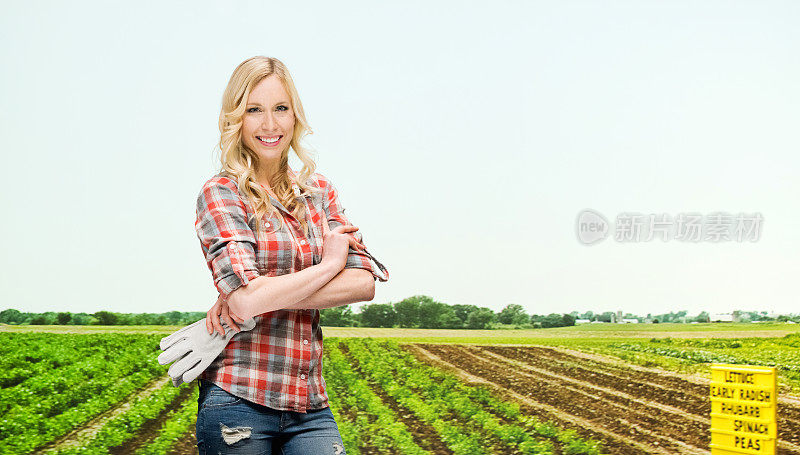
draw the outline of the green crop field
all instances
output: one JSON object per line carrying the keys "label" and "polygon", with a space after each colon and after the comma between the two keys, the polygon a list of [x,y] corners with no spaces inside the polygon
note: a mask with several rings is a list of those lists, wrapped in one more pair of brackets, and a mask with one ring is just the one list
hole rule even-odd
{"label": "green crop field", "polygon": [[[569,454],[708,453],[708,367],[712,362],[776,366],[780,381],[779,453],[800,455],[800,327],[790,324],[673,324],[629,325],[599,324],[550,329],[516,330],[436,330],[345,328],[325,327],[323,374],[326,380],[331,405],[348,453],[353,454],[514,454],[518,453]],[[110,453],[181,454],[196,453],[194,431],[197,409],[197,383],[174,388],[157,360],[159,339],[180,327],[1,326],[0,331],[0,415],[0,454],[46,453],[59,454]]]}

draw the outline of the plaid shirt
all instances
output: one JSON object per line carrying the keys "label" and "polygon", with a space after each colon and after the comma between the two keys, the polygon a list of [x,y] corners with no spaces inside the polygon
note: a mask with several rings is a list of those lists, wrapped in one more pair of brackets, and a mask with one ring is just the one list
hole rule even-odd
{"label": "plaid shirt", "polygon": [[[319,263],[321,259],[323,234],[321,217],[326,215],[331,229],[342,224],[350,224],[338,199],[338,192],[327,178],[316,172],[308,180],[323,191],[319,194],[301,195],[299,186],[295,182],[296,172],[289,170],[295,197],[306,207],[305,211],[311,237],[306,237],[298,221],[276,200],[270,196],[273,205],[279,212],[271,217],[264,215],[264,229],[256,230],[254,221],[247,222],[254,209],[239,193],[235,178],[222,172],[209,179],[203,186],[197,200],[197,216],[195,227],[217,290],[225,299],[234,290],[261,275],[273,277],[295,272]],[[255,329],[235,334],[221,355],[198,377],[212,382],[232,394],[253,402],[276,409],[305,413],[307,409],[321,409],[328,406],[325,381],[322,376],[323,335],[319,324],[320,314],[319,309],[276,310],[255,316]],[[388,281],[388,270],[368,252],[357,252],[351,248],[344,268],[360,268],[368,270],[380,281]],[[360,230],[352,234],[363,244]],[[279,230],[278,216],[283,218],[283,227]]]}

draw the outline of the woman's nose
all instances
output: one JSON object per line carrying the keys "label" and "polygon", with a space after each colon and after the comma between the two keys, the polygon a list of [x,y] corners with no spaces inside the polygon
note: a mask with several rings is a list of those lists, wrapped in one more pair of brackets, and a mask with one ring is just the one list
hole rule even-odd
{"label": "woman's nose", "polygon": [[267,112],[269,113],[266,113],[262,121],[262,125],[266,130],[271,131],[274,129],[277,123],[273,115],[274,114]]}

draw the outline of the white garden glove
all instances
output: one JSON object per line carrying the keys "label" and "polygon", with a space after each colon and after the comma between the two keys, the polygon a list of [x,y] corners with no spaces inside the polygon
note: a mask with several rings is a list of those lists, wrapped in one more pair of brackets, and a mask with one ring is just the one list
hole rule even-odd
{"label": "white garden glove", "polygon": [[[221,320],[221,325],[225,333],[224,337],[215,330],[211,335],[207,331],[204,318],[173,333],[163,338],[160,343],[160,348],[164,351],[158,357],[158,362],[163,366],[177,360],[169,369],[169,374],[175,387],[179,386],[183,383],[189,383],[195,379],[217,358],[237,332]],[[255,318],[249,318],[238,324],[242,331],[251,330],[256,326]]]}

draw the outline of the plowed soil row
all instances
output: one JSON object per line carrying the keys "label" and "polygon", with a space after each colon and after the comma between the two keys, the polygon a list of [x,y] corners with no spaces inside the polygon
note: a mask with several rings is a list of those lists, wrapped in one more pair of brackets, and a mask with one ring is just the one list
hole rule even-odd
{"label": "plowed soil row", "polygon": [[[590,422],[589,428],[578,431],[586,436],[603,441],[610,453],[630,454],[641,453],[643,444],[649,453],[708,453],[709,434],[708,421],[708,387],[673,376],[650,373],[577,357],[550,348],[419,344],[418,346],[470,374],[486,380],[512,392],[529,398],[542,405],[529,411],[548,419],[555,419],[565,426],[573,426],[576,421]],[[785,417],[781,436],[786,442],[782,444],[779,453],[790,454],[797,453],[793,438],[797,437],[796,423],[792,417]],[[629,444],[634,440],[638,447]]]}
{"label": "plowed soil row", "polygon": [[[523,413],[536,417],[543,421],[552,421],[561,428],[574,430],[583,437],[599,441],[603,444],[603,453],[616,454],[639,454],[648,452],[650,446],[644,446],[634,439],[612,433],[591,421],[565,412],[556,407],[541,403],[537,401],[535,395],[522,388],[518,391],[511,387],[510,381],[498,381],[494,379],[495,372],[487,371],[479,367],[468,369],[464,368],[463,362],[449,363],[456,359],[445,357],[440,357],[435,353],[433,348],[429,349],[423,348],[421,344],[409,344],[401,346],[420,360],[450,372],[469,384],[486,386],[492,388],[494,394],[502,399],[518,402]],[[652,452],[667,455],[671,452],[663,450]],[[504,377],[508,375],[503,372],[497,372],[497,376]]]}
{"label": "plowed soil row", "polygon": [[[525,453],[516,447],[502,441],[493,434],[489,433],[473,421],[465,422],[463,417],[451,411],[444,415],[440,415],[441,419],[457,421],[459,426],[463,427],[463,432],[469,434],[475,434],[481,437],[485,448],[493,453],[500,453],[504,455],[521,455]],[[502,414],[488,408],[484,410],[503,424],[513,426],[520,426],[520,422],[512,419]],[[553,455],[562,455],[561,442],[555,437],[547,437],[537,434],[532,437],[537,440],[549,440],[552,444],[552,451]],[[426,390],[406,384],[407,389],[423,398],[425,396]]]}
{"label": "plowed soil row", "polygon": [[[710,411],[709,389],[707,384],[697,384],[663,374],[649,373],[632,370],[623,371],[622,367],[579,359],[551,349],[537,347],[523,348],[496,346],[485,346],[484,351],[497,354],[532,365],[575,378],[579,378],[597,387],[611,387],[628,394],[645,396],[650,400],[679,408],[703,423],[703,431],[708,434],[708,418]],[[800,406],[788,403],[781,403],[778,419],[779,440],[793,444],[800,444]]]}

